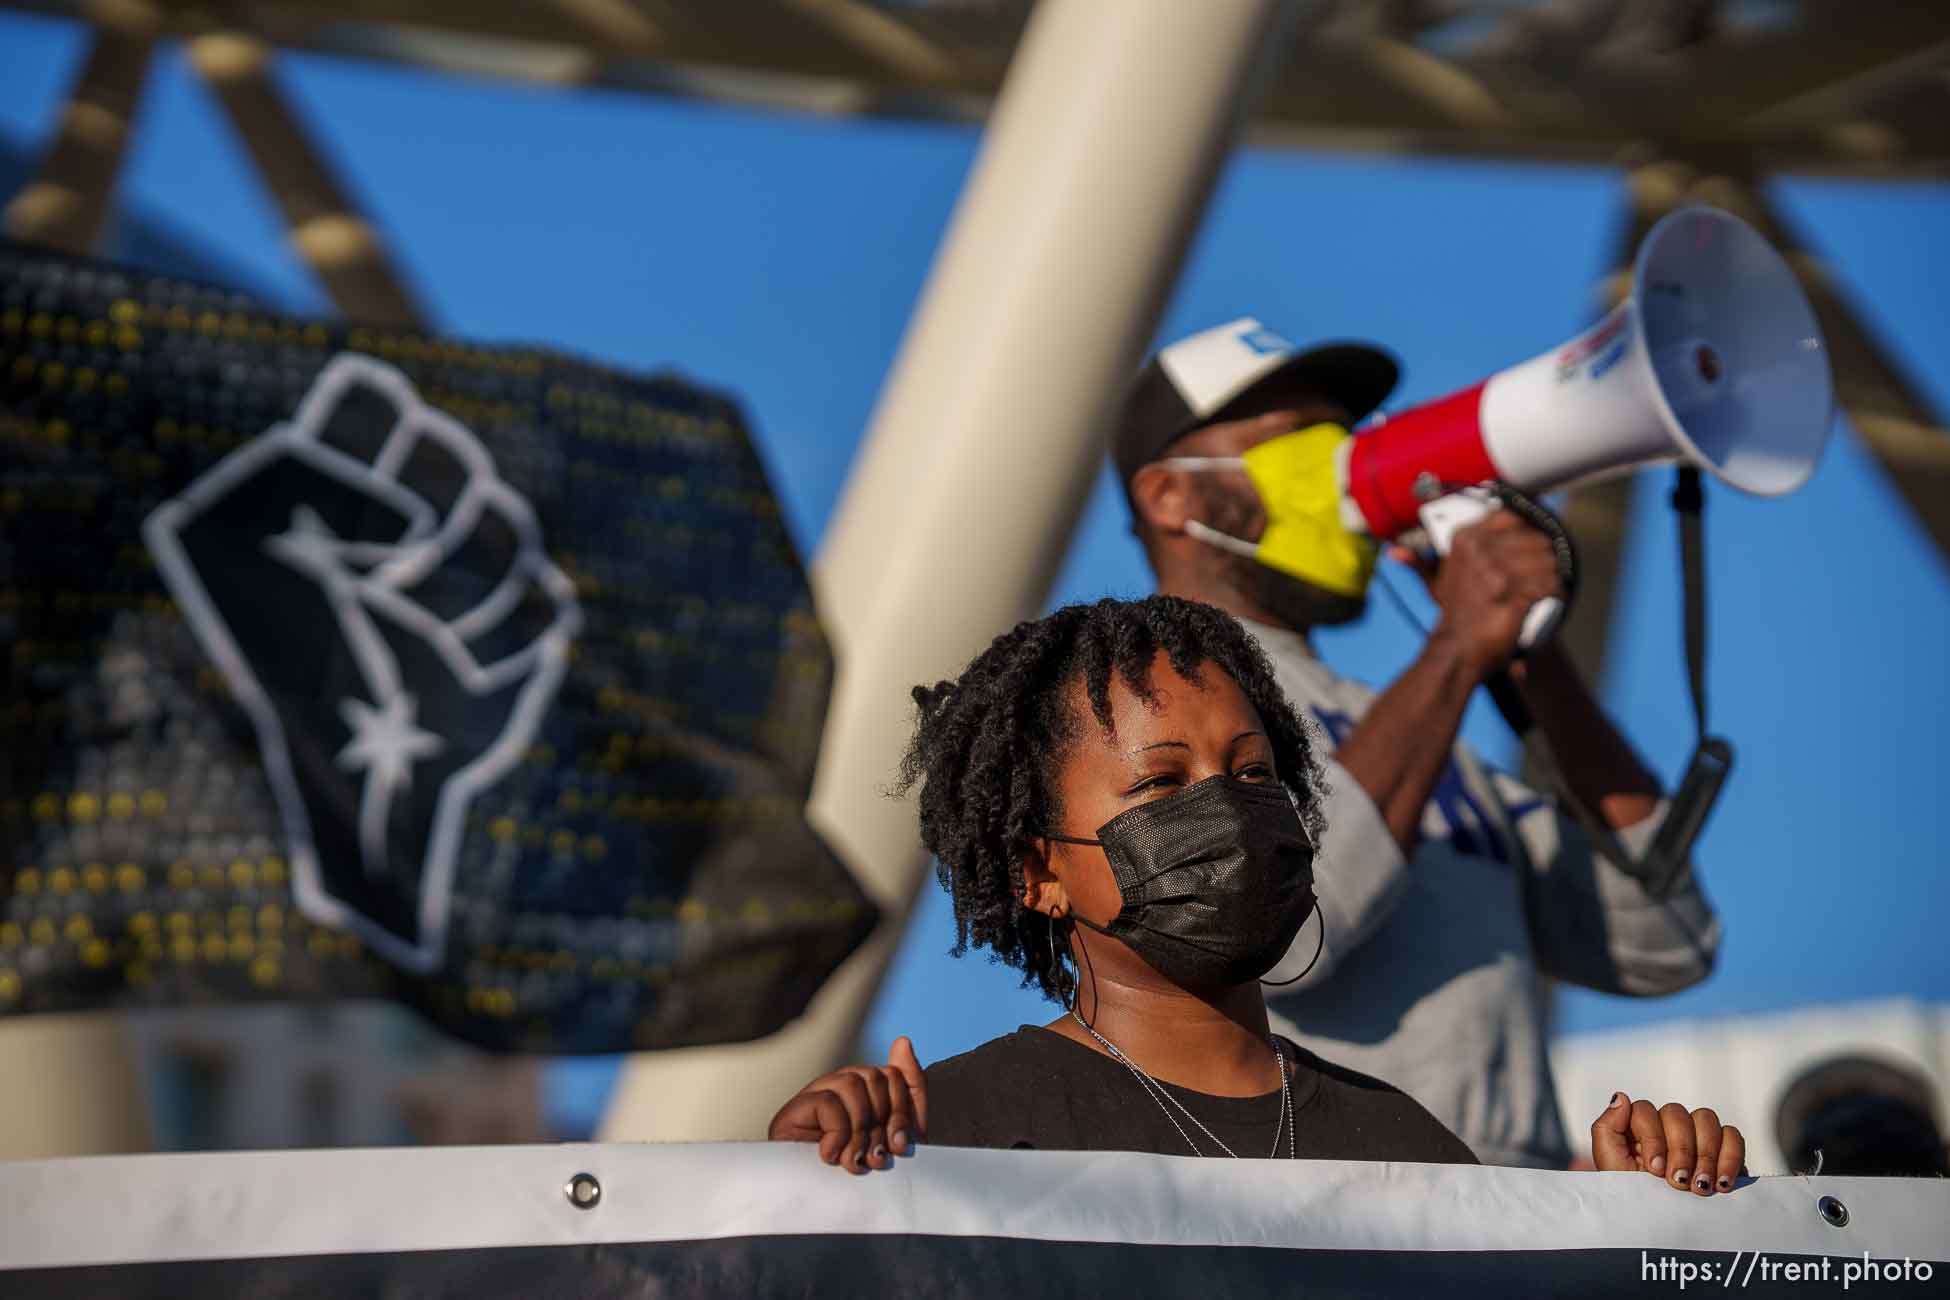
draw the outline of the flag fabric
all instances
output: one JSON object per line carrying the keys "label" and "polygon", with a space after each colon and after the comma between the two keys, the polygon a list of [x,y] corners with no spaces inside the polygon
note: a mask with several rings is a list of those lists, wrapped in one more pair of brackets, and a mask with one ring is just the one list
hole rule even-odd
{"label": "flag fabric", "polygon": [[833,670],[805,575],[735,404],[671,376],[641,378],[546,352],[281,316],[235,293],[0,244],[0,728],[0,1013],[269,997],[397,996],[460,1037],[489,1048],[569,1052],[638,1050],[760,1037],[790,1020],[875,923],[875,907],[803,817]]}
{"label": "flag fabric", "polygon": [[809,1145],[756,1143],[403,1149],[118,1157],[0,1164],[0,1291],[13,1300],[221,1296],[250,1300],[292,1296],[629,1297],[674,1295],[1019,1297],[1108,1296],[1608,1296],[1726,1290],[1761,1296],[1838,1293],[1845,1284],[1908,1296],[1950,1293],[1950,1181],[1768,1177],[1707,1200],[1677,1192],[1642,1174],[1588,1174],[1455,1166],[1191,1159],[1131,1154],[972,1151],[925,1147],[890,1170],[858,1178],[819,1163]]}

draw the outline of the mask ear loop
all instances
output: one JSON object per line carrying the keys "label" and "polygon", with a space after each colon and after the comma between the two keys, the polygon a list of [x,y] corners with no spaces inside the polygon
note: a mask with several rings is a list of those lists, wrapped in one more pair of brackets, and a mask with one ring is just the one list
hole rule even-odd
{"label": "mask ear loop", "polygon": [[1324,914],[1316,897],[1311,911],[1320,917],[1321,924],[1315,952],[1306,967],[1298,974],[1288,979],[1276,981],[1259,979],[1263,987],[1285,987],[1305,978],[1317,963],[1324,948],[1325,925]]}
{"label": "mask ear loop", "polygon": [[[1257,558],[1259,544],[1216,530],[1198,519],[1186,520],[1185,531],[1189,536],[1225,551],[1250,559]],[[1245,472],[1247,463],[1243,457],[1197,456],[1175,456],[1161,459],[1153,463],[1166,467],[1191,471],[1204,471],[1226,469]]]}
{"label": "mask ear loop", "polygon": [[1225,551],[1250,559],[1257,559],[1259,551],[1258,544],[1246,541],[1215,529],[1198,520],[1188,519],[1185,523],[1185,531],[1189,536]]}

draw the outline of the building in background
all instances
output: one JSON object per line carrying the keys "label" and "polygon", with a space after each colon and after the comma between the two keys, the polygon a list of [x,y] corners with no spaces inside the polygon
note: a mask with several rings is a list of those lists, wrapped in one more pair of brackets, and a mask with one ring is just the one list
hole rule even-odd
{"label": "building in background", "polygon": [[1747,1140],[1747,1165],[1755,1175],[1802,1173],[1782,1150],[1776,1120],[1786,1091],[1810,1068],[1833,1058],[1860,1056],[1885,1061],[1923,1078],[1934,1090],[1934,1118],[1939,1134],[1950,1130],[1950,1005],[1924,1003],[1914,999],[1889,999],[1811,1007],[1781,1013],[1695,1019],[1560,1038],[1551,1052],[1565,1131],[1582,1134],[1605,1108],[1616,1089],[1656,1103],[1680,1097],[1691,1107],[1713,1107],[1723,1122],[1738,1126]]}
{"label": "building in background", "polygon": [[515,1143],[542,1141],[552,1136],[543,1122],[536,1057],[494,1057],[439,1033],[402,1008],[376,1001],[332,1004],[208,1007],[129,1013],[126,1018],[149,1100],[156,1145],[166,1151]]}

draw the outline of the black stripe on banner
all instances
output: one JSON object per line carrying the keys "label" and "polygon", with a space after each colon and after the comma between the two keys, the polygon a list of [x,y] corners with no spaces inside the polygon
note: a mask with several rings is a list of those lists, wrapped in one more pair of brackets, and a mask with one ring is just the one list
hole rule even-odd
{"label": "black stripe on banner", "polygon": [[[1397,1252],[1051,1242],[1024,1239],[881,1235],[824,1235],[703,1241],[138,1263],[0,1272],[0,1290],[10,1300],[176,1300],[187,1297],[262,1300],[356,1297],[510,1300],[560,1296],[638,1300],[671,1296],[787,1297],[825,1295],[967,1298],[1111,1295],[1118,1297],[1383,1297],[1440,1294],[1445,1300],[1530,1295],[1627,1296],[1719,1290],[1764,1297],[1837,1293],[1859,1258],[1622,1249],[1518,1252]],[[1859,1273],[1852,1285],[1907,1297],[1950,1294],[1950,1264],[1882,1263],[1874,1279]]]}

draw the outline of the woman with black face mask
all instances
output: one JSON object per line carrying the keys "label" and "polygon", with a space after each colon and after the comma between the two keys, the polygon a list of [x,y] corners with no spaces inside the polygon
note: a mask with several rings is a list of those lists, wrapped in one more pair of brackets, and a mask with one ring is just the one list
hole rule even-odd
{"label": "woman with black face mask", "polygon": [[[1261,982],[1300,976],[1283,960],[1315,914],[1311,866],[1320,828],[1320,772],[1308,731],[1279,691],[1259,649],[1225,613],[1174,597],[1069,607],[999,637],[957,680],[914,690],[920,721],[901,773],[906,787],[919,786],[921,835],[954,902],[959,947],[985,947],[1066,1009],[1063,1014],[922,1070],[906,1037],[896,1041],[887,1066],[851,1066],[811,1082],[774,1116],[772,1138],[817,1142],[821,1158],[858,1174],[886,1166],[921,1140],[955,1146],[1152,1151],[1163,1154],[1475,1163],[1470,1150],[1410,1097],[1385,1083],[1334,1065],[1269,1032]],[[1594,1126],[1594,1160],[1601,1169],[1688,1170],[1724,1191],[1740,1173],[1744,1141],[1707,1111],[1652,1107],[1619,1094]]]}

